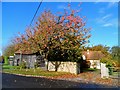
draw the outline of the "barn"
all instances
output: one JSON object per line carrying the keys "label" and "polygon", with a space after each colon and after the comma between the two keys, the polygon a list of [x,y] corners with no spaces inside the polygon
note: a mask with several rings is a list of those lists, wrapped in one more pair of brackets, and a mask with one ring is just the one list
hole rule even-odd
{"label": "barn", "polygon": [[41,55],[38,53],[33,53],[30,51],[21,51],[19,50],[15,52],[14,57],[14,65],[15,65],[19,66],[21,62],[25,62],[26,63],[26,67],[29,68],[35,68],[35,65],[37,62],[39,67],[44,67],[45,65],[44,60],[42,56],[43,55]]}

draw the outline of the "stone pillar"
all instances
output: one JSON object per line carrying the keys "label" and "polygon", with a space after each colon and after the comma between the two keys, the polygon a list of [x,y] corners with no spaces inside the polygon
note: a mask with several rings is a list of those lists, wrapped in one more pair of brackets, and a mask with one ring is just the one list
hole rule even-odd
{"label": "stone pillar", "polygon": [[109,71],[107,67],[106,68],[106,64],[102,63],[101,64],[101,78],[109,78]]}

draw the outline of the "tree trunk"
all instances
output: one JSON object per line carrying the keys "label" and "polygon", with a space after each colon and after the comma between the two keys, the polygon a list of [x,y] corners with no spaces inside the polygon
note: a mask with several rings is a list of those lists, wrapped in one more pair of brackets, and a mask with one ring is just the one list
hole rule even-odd
{"label": "tree trunk", "polygon": [[58,64],[56,60],[55,62],[55,69],[56,73],[58,69]]}

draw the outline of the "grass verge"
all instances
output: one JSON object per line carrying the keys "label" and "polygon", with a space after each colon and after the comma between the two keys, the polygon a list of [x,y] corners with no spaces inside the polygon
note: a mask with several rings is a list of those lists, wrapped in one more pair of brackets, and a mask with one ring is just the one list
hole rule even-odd
{"label": "grass verge", "polygon": [[17,66],[3,65],[3,69],[2,72],[4,72],[12,74],[20,74],[25,75],[38,76],[48,76],[46,77],[53,76],[51,77],[56,76],[67,75],[71,73],[62,72],[48,71],[43,70],[39,68],[40,69],[21,69]]}

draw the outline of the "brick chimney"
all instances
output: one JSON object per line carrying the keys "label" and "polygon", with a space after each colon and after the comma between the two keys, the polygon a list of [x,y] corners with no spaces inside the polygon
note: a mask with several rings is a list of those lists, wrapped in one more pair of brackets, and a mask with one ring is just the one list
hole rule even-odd
{"label": "brick chimney", "polygon": [[87,54],[89,54],[89,48],[87,51]]}

